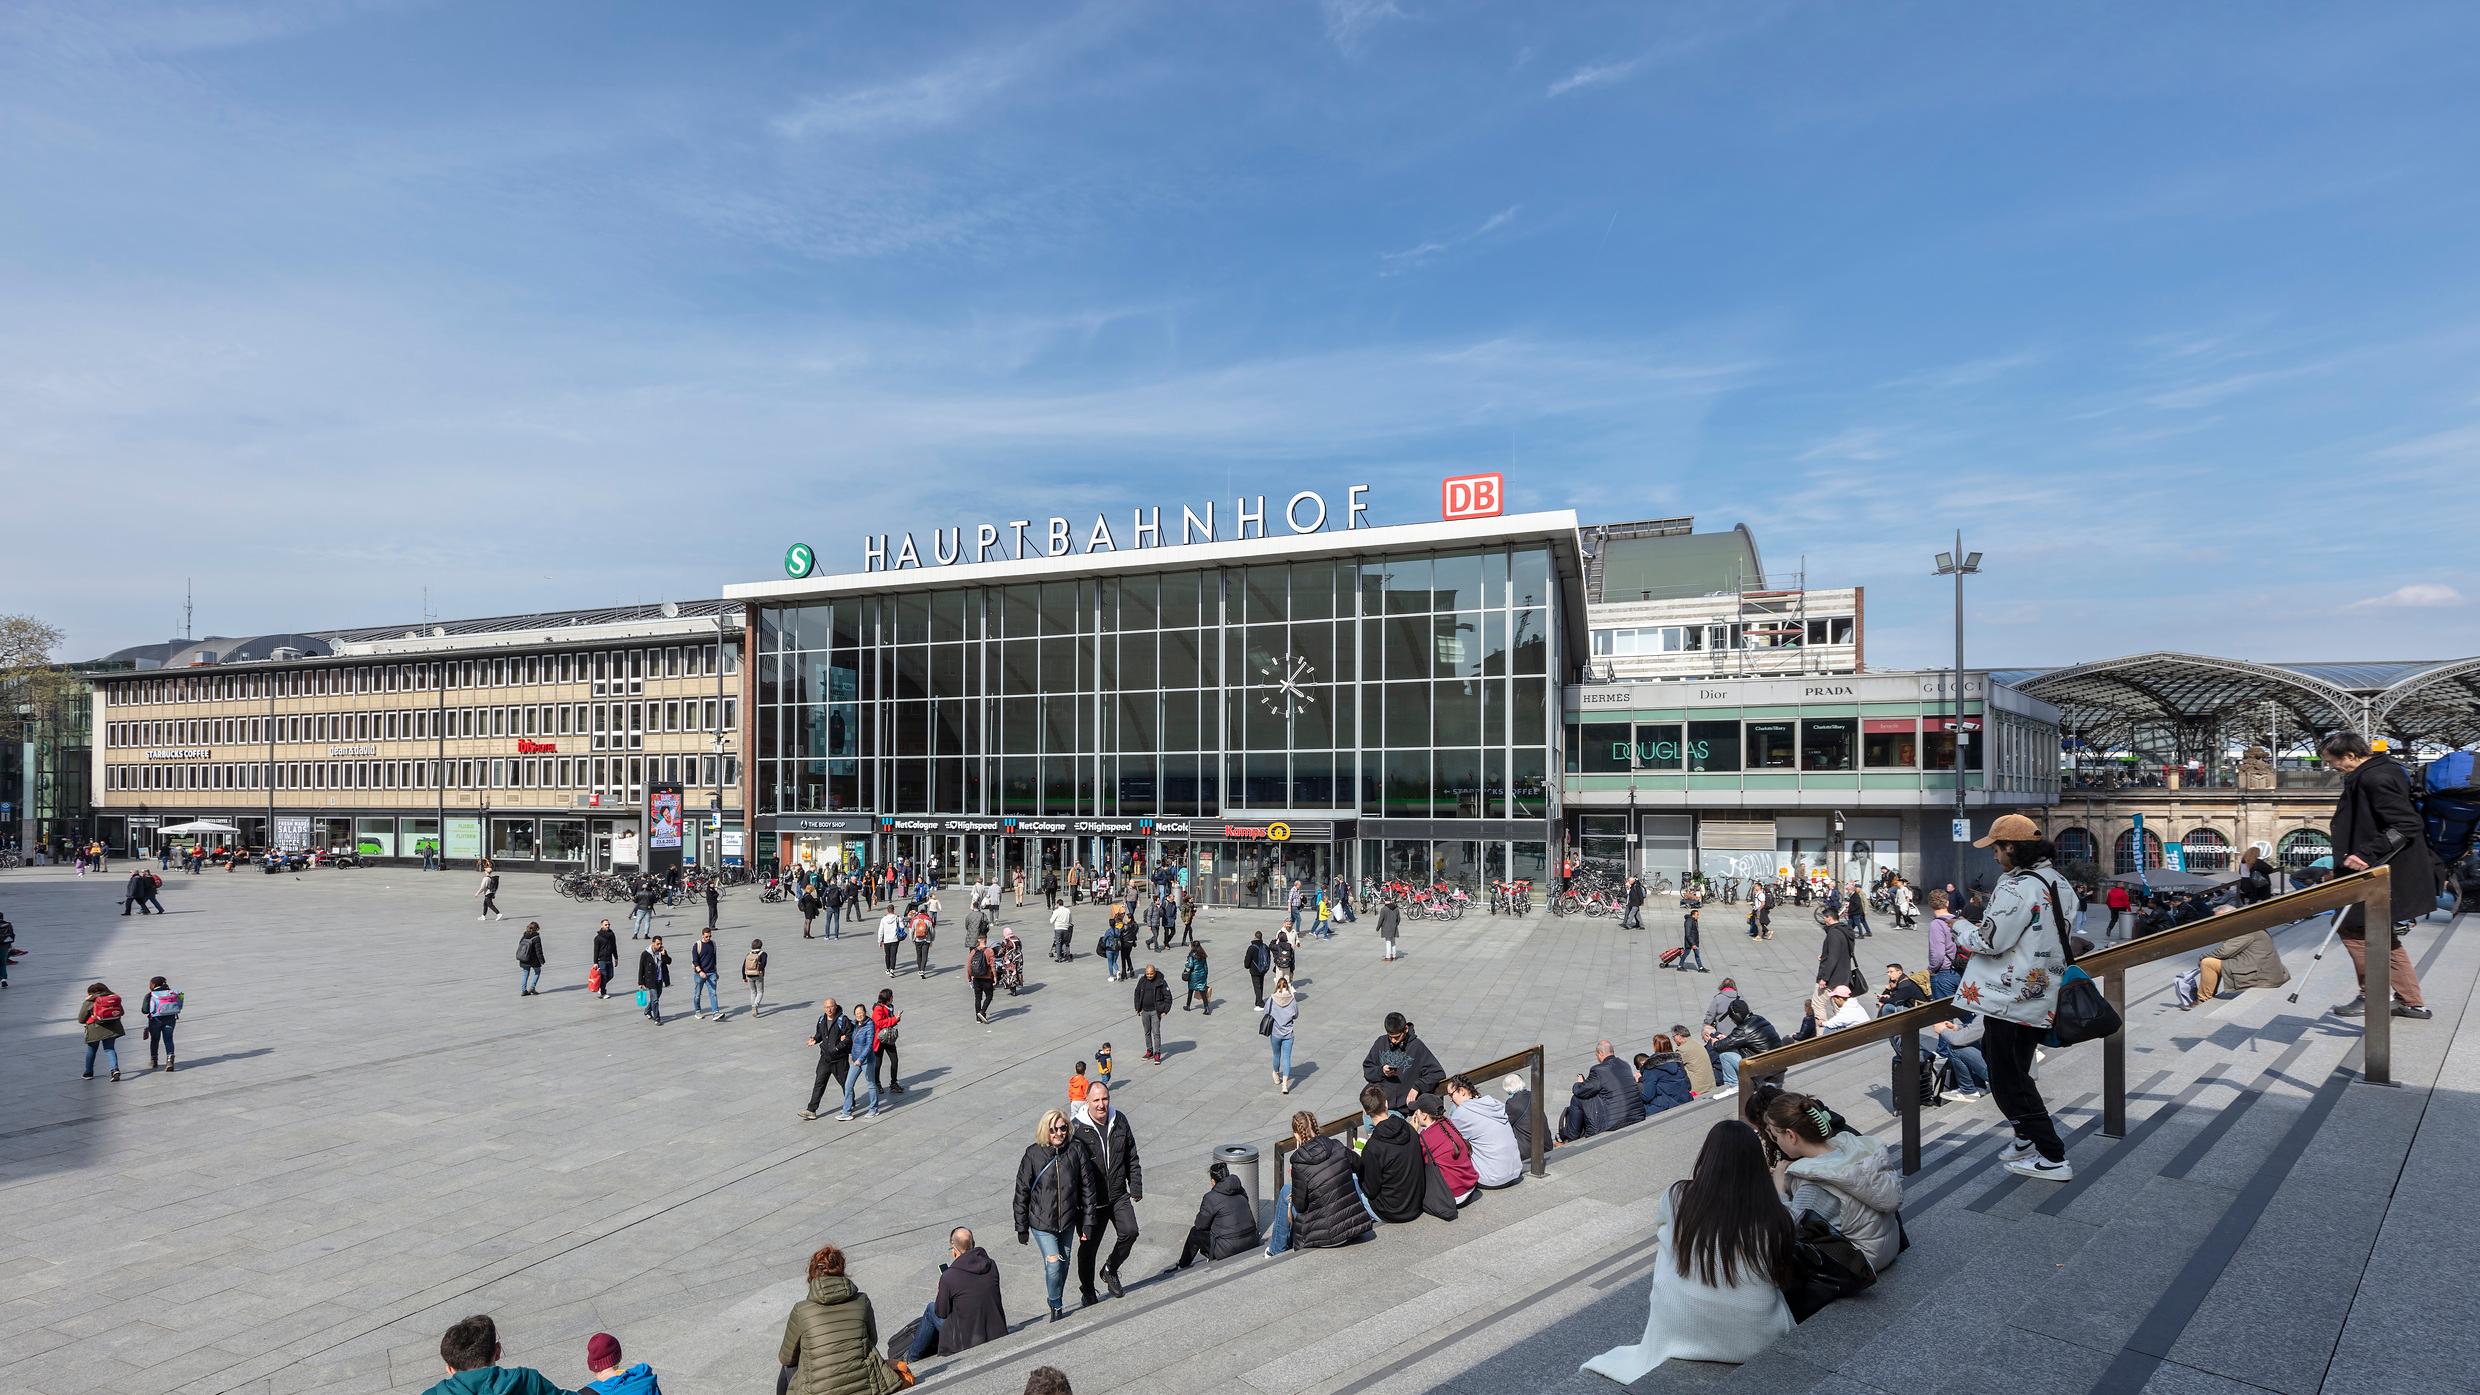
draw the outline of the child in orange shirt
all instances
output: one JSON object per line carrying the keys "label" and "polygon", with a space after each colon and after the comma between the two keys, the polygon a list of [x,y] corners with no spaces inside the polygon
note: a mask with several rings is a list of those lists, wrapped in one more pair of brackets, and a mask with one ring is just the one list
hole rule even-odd
{"label": "child in orange shirt", "polygon": [[1086,1100],[1089,1086],[1087,1071],[1087,1062],[1080,1060],[1068,1086],[1068,1098],[1073,1103],[1081,1104]]}

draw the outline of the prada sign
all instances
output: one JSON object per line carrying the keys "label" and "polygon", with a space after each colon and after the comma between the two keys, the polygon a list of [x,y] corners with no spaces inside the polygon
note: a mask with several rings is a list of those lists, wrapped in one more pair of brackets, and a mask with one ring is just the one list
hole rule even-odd
{"label": "prada sign", "polygon": [[1218,518],[1217,501],[1207,501],[1202,513],[1184,504],[1170,521],[1160,506],[1132,509],[1124,531],[1115,531],[1113,515],[1097,514],[1088,527],[1078,528],[1065,516],[980,523],[967,527],[933,528],[926,555],[913,533],[865,536],[863,571],[874,572],[1003,560],[1023,560],[1267,537],[1271,522],[1295,535],[1365,528],[1367,483],[1347,486],[1341,509],[1331,509],[1323,493],[1304,489],[1271,508],[1266,494],[1234,498],[1232,510]]}

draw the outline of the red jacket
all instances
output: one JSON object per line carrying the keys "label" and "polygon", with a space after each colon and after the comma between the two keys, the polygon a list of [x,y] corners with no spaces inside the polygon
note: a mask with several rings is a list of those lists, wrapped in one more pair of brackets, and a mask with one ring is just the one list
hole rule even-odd
{"label": "red jacket", "polygon": [[2113,911],[2125,911],[2131,908],[2131,895],[2124,885],[2114,884],[2107,891],[2105,900],[2108,908]]}
{"label": "red jacket", "polygon": [[1440,1118],[1421,1131],[1419,1137],[1425,1155],[1439,1170],[1451,1193],[1461,1197],[1479,1186],[1478,1172],[1473,1163],[1469,1144],[1451,1121]]}

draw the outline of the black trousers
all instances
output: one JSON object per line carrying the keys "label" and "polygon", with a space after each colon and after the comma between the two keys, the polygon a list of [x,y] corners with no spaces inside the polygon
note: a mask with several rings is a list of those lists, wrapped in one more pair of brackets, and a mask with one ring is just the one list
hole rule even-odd
{"label": "black trousers", "polygon": [[1191,1227],[1185,1239],[1176,1267],[1184,1270],[1198,1260],[1210,1256],[1210,1227],[1205,1224],[1198,1224]]}
{"label": "black trousers", "polygon": [[974,1011],[977,1015],[986,1015],[993,1001],[997,985],[995,981],[975,980],[972,985]]}
{"label": "black trousers", "polygon": [[898,1046],[893,1043],[884,1043],[873,1057],[873,1083],[883,1095],[887,1093],[890,1086],[900,1083],[900,1060]]}
{"label": "black trousers", "polygon": [[1264,987],[1266,976],[1266,972],[1251,970],[1250,974],[1254,1004],[1258,1006],[1263,1006],[1265,999],[1265,992]]}
{"label": "black trousers", "polygon": [[896,971],[898,949],[901,941],[887,941],[882,944],[887,972],[891,974]]}
{"label": "black trousers", "polygon": [[1106,1225],[1115,1232],[1116,1238],[1107,1259],[1100,1266],[1103,1270],[1116,1273],[1133,1249],[1139,1230],[1133,1203],[1124,1196],[1115,1203],[1105,1208],[1100,1219],[1078,1244],[1078,1270],[1081,1292],[1089,1295],[1095,1291],[1096,1262]]}
{"label": "black trousers", "polygon": [[833,1057],[821,1052],[813,1082],[813,1090],[807,1105],[807,1112],[816,1113],[830,1089],[840,1089],[843,1077],[849,1069],[849,1057]]}
{"label": "black trousers", "polygon": [[2056,1162],[2065,1159],[2063,1144],[2031,1073],[2037,1045],[2047,1032],[1984,1013],[1983,1054],[1988,1066],[1991,1094],[2018,1138],[2031,1143],[2045,1160]]}

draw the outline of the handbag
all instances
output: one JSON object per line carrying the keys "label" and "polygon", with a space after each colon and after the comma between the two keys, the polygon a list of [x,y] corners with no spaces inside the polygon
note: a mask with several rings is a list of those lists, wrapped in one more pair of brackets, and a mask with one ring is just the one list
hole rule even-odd
{"label": "handbag", "polygon": [[1791,1272],[1781,1285],[1795,1322],[1803,1322],[1837,1299],[1861,1292],[1875,1285],[1876,1274],[1857,1244],[1812,1210],[1803,1209],[1798,1219]]}
{"label": "handbag", "polygon": [[1270,1013],[1261,1012],[1258,1023],[1258,1034],[1262,1037],[1272,1038],[1274,1031],[1274,1023]]}
{"label": "handbag", "polygon": [[637,1006],[642,1009],[648,1005],[648,991],[640,987],[635,996]]}
{"label": "handbag", "polygon": [[2120,1031],[2124,1021],[2088,973],[2072,962],[2073,949],[2065,928],[2055,884],[2046,881],[2047,904],[2064,953],[2069,957],[2068,967],[2062,972],[2047,1044],[2061,1047],[2104,1038]]}

